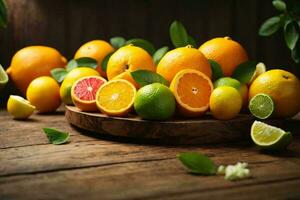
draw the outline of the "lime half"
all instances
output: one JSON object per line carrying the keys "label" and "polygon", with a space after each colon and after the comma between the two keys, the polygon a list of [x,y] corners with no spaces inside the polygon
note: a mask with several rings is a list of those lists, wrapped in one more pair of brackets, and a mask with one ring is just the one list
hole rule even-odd
{"label": "lime half", "polygon": [[256,121],[252,124],[251,131],[251,137],[254,143],[260,147],[264,149],[273,150],[278,150],[286,148],[291,142],[292,140],[292,134],[281,129],[264,123],[262,122]]}
{"label": "lime half", "polygon": [[7,74],[1,65],[0,66],[0,90],[2,90],[7,83],[9,79]]}
{"label": "lime half", "polygon": [[270,117],[274,111],[274,107],[275,107],[273,99],[268,95],[262,93],[255,95],[250,101],[249,106],[248,106],[251,113],[251,114],[260,119],[266,119]]}

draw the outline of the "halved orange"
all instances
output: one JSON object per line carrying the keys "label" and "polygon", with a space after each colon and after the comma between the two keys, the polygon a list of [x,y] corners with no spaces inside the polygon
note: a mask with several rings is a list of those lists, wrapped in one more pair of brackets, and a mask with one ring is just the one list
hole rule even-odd
{"label": "halved orange", "polygon": [[132,110],[135,96],[136,96],[136,89],[133,84],[126,80],[120,79],[115,79],[117,80],[112,80],[102,85],[99,89],[96,95],[96,104],[98,108],[101,112],[106,114],[110,116],[118,116],[120,117],[125,116]]}
{"label": "halved orange", "polygon": [[178,110],[181,115],[188,117],[195,117],[203,115],[209,108],[209,102],[210,96],[213,90],[213,85],[209,77],[203,73],[197,70],[191,69],[186,69],[178,72],[175,76],[171,83],[170,88],[174,95],[176,99],[177,105]]}
{"label": "halved orange", "polygon": [[86,76],[76,81],[73,85],[71,89],[71,94],[72,100],[75,106],[81,110],[84,111],[97,111],[96,100],[96,94],[101,85],[102,85],[107,82],[105,79],[99,76]]}

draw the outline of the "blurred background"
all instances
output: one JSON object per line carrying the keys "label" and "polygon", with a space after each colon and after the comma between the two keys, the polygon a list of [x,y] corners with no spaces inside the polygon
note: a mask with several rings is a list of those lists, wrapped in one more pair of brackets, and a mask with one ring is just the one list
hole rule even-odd
{"label": "blurred background", "polygon": [[[268,67],[284,68],[295,73],[299,76],[299,67],[291,60],[290,53],[283,40],[282,30],[270,37],[264,37],[258,36],[258,30],[261,24],[268,18],[279,12],[274,9],[270,0],[158,0],[54,0],[7,0],[9,15],[7,29],[0,29],[0,63],[7,68],[14,53],[21,48],[30,45],[47,45],[56,48],[69,59],[73,58],[74,53],[83,43],[95,39],[109,40],[112,36],[122,36],[127,39],[134,38],[144,38],[152,42],[156,48],[166,45],[172,47],[169,37],[169,26],[173,20],[180,20],[196,40],[199,45],[209,39],[219,36],[228,36],[238,41],[247,49],[250,59],[265,62]],[[3,92],[8,93],[9,88]]]}

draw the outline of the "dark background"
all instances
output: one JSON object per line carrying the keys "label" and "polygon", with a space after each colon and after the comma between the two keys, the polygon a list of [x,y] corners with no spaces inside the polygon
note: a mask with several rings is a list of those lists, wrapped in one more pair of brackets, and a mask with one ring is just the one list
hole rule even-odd
{"label": "dark background", "polygon": [[[138,37],[148,39],[158,48],[164,45],[171,46],[168,29],[171,22],[176,19],[182,22],[187,28],[190,34],[197,39],[199,46],[206,40],[219,36],[228,36],[240,42],[247,50],[251,59],[265,62],[268,67],[284,68],[295,73],[299,76],[300,68],[294,64],[283,40],[282,31],[270,37],[265,38],[258,36],[258,30],[263,21],[277,13],[270,0],[7,0],[9,12],[9,23],[7,29],[0,29],[0,63],[8,67],[12,56],[19,49],[29,45],[48,45],[56,48],[69,59],[73,57],[75,51],[81,44],[94,39],[102,39],[107,40],[114,36],[122,36],[128,39]],[[4,93],[8,94],[12,87],[8,87]]]}

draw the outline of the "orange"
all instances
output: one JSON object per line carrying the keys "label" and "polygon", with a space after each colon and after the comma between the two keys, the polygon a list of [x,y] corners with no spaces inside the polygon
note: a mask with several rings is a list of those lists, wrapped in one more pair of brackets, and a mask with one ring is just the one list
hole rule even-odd
{"label": "orange", "polygon": [[125,80],[121,79],[117,79],[108,82],[102,85],[99,89],[96,95],[96,104],[98,108],[101,112],[106,114],[110,116],[125,116],[132,110],[135,96],[136,96],[136,88],[129,82]]}
{"label": "orange", "polygon": [[231,76],[238,65],[247,61],[248,61],[248,57],[247,53],[243,47],[237,42],[228,37],[223,37],[225,38],[215,38],[208,41],[203,44],[199,47],[199,50],[207,57],[205,58],[213,60],[216,62],[220,65],[224,74],[224,76]]}
{"label": "orange", "polygon": [[26,94],[27,99],[30,103],[31,104],[36,107],[37,110],[41,113],[49,112],[53,112],[60,106],[61,102],[60,96],[59,93],[59,84],[51,77],[47,76],[43,76],[35,79],[29,84]]}
{"label": "orange", "polygon": [[128,46],[122,47],[115,52],[110,58],[107,65],[107,74],[108,80],[116,79],[116,78],[120,79],[124,79],[130,82],[134,85],[137,86],[137,84],[133,79],[130,74],[130,72],[137,70],[143,69],[144,70],[155,71],[155,65],[151,56],[148,52],[143,49],[142,48],[131,45],[126,45]]}
{"label": "orange", "polygon": [[97,111],[96,100],[96,93],[100,87],[102,85],[107,82],[105,79],[99,76],[89,76],[81,78],[74,83],[71,89],[71,95],[74,105],[78,108],[83,111]]}
{"label": "orange", "polygon": [[183,116],[192,117],[200,116],[204,114],[209,108],[209,102],[210,96],[213,90],[213,85],[209,77],[203,73],[197,70],[191,69],[185,69],[177,73],[171,83],[170,88],[174,95],[177,103],[177,107],[179,111]]}
{"label": "orange", "polygon": [[191,47],[192,46],[185,46],[187,47],[182,47],[172,50],[165,54],[158,64],[156,72],[161,75],[167,80],[171,82],[175,75],[180,71],[184,69],[194,69],[204,73],[205,74],[206,74],[210,79],[212,74],[209,62],[208,61],[203,54],[196,49]]}
{"label": "orange", "polygon": [[31,81],[36,78],[42,76],[51,76],[50,71],[55,68],[64,67],[68,61],[55,49],[50,47],[44,46],[28,46],[18,51],[12,58],[10,67],[7,69],[7,73],[14,84],[23,94],[26,94],[26,90]]}
{"label": "orange", "polygon": [[274,101],[275,105],[275,116],[280,117],[291,117],[298,113],[300,109],[300,82],[298,78],[290,72],[283,70],[278,69],[274,69],[266,72],[260,75],[254,80],[249,89],[249,100],[257,94],[259,93],[263,93],[271,96]]}
{"label": "orange", "polygon": [[108,54],[113,52],[115,50],[114,49],[108,42],[101,40],[93,40],[82,45],[76,52],[74,57],[75,59],[83,57],[89,57],[94,59],[98,62],[98,66],[96,69],[100,74],[102,77],[106,77],[106,73],[102,70],[102,64],[103,60]]}

